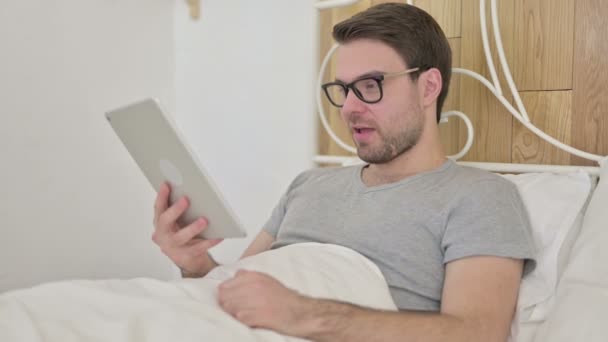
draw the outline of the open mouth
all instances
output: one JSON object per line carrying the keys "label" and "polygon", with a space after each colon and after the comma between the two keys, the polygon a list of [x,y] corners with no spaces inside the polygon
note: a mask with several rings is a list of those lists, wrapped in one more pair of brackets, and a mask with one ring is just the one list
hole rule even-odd
{"label": "open mouth", "polygon": [[353,139],[360,144],[366,142],[372,138],[374,130],[373,128],[363,127],[353,127]]}
{"label": "open mouth", "polygon": [[371,132],[374,129],[370,128],[354,128],[354,130],[355,132],[360,134],[363,133]]}

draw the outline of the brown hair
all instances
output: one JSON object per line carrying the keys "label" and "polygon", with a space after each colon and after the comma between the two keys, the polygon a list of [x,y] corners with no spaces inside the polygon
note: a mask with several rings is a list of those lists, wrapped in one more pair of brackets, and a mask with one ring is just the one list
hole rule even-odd
{"label": "brown hair", "polygon": [[335,25],[333,29],[333,37],[338,43],[343,44],[358,39],[371,39],[380,41],[392,47],[403,59],[408,68],[419,67],[420,71],[410,74],[413,80],[417,79],[420,73],[431,68],[436,68],[440,71],[442,78],[442,88],[437,101],[437,122],[440,118],[442,107],[448,92],[451,73],[451,48],[442,30],[435,20],[426,12],[416,7],[402,3],[384,3],[372,7],[351,17]]}

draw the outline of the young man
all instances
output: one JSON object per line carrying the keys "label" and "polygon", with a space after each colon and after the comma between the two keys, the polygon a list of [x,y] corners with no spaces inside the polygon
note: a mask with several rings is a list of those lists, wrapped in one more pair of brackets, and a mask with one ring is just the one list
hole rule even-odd
{"label": "young man", "polygon": [[[399,312],[383,312],[328,300],[303,297],[265,274],[242,271],[219,287],[219,304],[237,319],[250,326],[271,329],[281,333],[321,341],[506,341],[514,312],[525,259],[533,258],[533,245],[525,210],[514,185],[494,174],[459,166],[446,158],[440,142],[437,124],[447,92],[451,70],[451,53],[447,40],[436,22],[424,11],[405,4],[382,4],[371,8],[335,26],[333,34],[338,43],[336,80],[322,86],[330,102],[341,109],[341,115],[349,127],[360,158],[368,164],[359,166],[311,170],[303,173],[294,180],[264,228],[243,255],[247,256],[291,244],[309,241],[338,244],[354,249],[372,260],[384,274]],[[219,242],[194,239],[206,226],[204,219],[180,230],[174,222],[188,206],[185,198],[167,209],[168,186],[164,186],[157,196],[154,240],[182,270],[185,276],[203,276],[216,265],[206,251]]]}

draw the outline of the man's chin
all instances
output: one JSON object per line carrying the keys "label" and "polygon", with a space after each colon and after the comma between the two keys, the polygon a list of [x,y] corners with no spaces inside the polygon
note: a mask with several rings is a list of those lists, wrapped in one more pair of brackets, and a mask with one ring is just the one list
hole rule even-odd
{"label": "man's chin", "polygon": [[358,149],[357,152],[358,157],[363,161],[370,164],[385,164],[390,162],[394,160],[401,155],[406,153],[409,151],[409,147],[400,153],[392,154],[387,151],[383,151],[386,153],[372,153],[375,151],[367,151],[363,149]]}
{"label": "man's chin", "polygon": [[359,150],[358,149],[357,154],[359,158],[360,159],[366,163],[373,164],[384,164],[389,162],[394,158],[382,158],[382,156],[376,156],[371,154],[367,154],[363,153]]}

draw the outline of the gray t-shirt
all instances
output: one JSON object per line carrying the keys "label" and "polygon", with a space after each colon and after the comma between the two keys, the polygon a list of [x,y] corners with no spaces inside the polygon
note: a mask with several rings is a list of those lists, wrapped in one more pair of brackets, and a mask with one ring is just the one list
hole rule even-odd
{"label": "gray t-shirt", "polygon": [[534,247],[526,211],[515,185],[509,181],[492,173],[459,165],[448,159],[442,166],[434,170],[414,175],[394,183],[368,187],[361,180],[362,165],[348,167],[312,169],[301,174],[293,181],[263,228],[276,239],[271,249],[302,242],[315,242],[337,244],[356,250],[376,264],[384,275],[396,305],[401,309],[431,311],[439,311],[446,263],[469,256],[486,255],[527,259],[526,272],[533,268]]}

